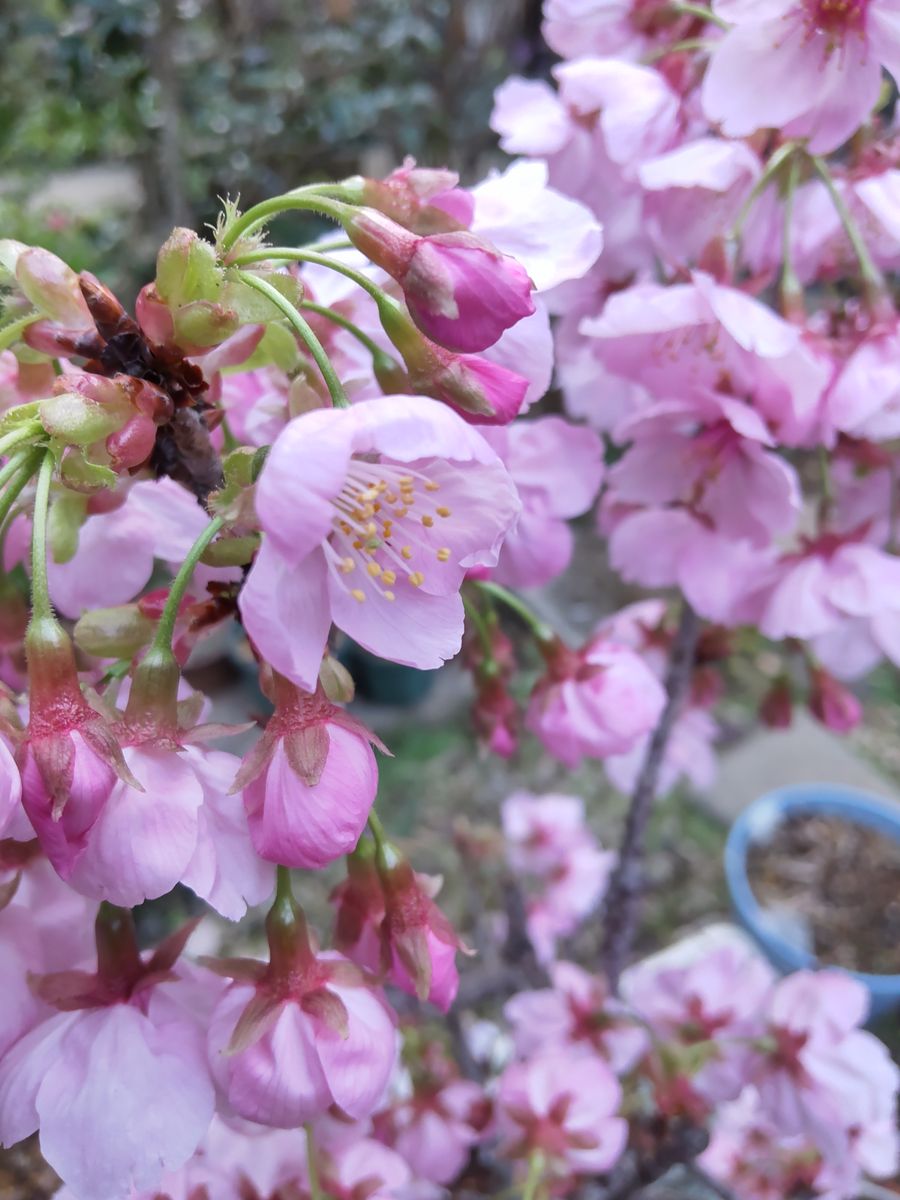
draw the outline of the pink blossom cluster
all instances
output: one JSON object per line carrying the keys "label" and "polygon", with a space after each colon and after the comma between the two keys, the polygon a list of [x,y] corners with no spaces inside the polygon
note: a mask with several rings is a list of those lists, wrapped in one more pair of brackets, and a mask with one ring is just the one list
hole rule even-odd
{"label": "pink blossom cluster", "polygon": [[[895,1171],[897,1070],[864,1024],[865,989],[834,970],[776,979],[756,955],[730,944],[690,961],[650,959],[607,981],[558,956],[604,901],[613,911],[635,863],[599,846],[580,798],[515,792],[502,805],[504,884],[524,902],[532,978],[503,963],[504,1019],[493,1057],[481,1055],[459,963],[468,948],[437,901],[441,881],[420,871],[382,824],[378,757],[391,751],[357,716],[346,647],[402,667],[434,671],[464,651],[477,738],[501,759],[515,757],[525,736],[568,771],[601,760],[609,783],[642,803],[686,780],[707,787],[731,660],[769,650],[759,715],[783,727],[798,697],[832,730],[852,728],[862,709],[845,682],[900,654],[900,572],[895,547],[900,328],[887,277],[900,263],[897,155],[882,73],[900,70],[900,18],[895,0],[713,0],[711,8],[665,0],[545,0],[545,38],[561,59],[547,80],[510,79],[497,93],[493,124],[514,162],[469,190],[450,172],[405,164],[385,178],[305,185],[242,212],[228,200],[212,238],[173,230],[131,316],[100,281],[41,248],[0,240],[0,1145],[34,1135],[70,1200],[435,1197],[470,1170],[521,1175],[530,1196],[609,1176],[659,1128],[709,1132],[702,1166],[749,1200],[806,1192],[849,1198],[861,1177]],[[550,628],[546,588],[589,554],[642,594],[579,637]],[[229,640],[260,689],[246,725],[228,725],[185,677],[210,637]],[[179,890],[231,923],[266,912],[223,939],[220,922],[190,922],[144,946],[141,908]],[[321,941],[294,896],[291,871],[325,872],[342,863],[331,936]],[[269,243],[267,221],[295,209],[334,221],[340,234],[293,248]],[[556,383],[565,409],[530,412]]]}

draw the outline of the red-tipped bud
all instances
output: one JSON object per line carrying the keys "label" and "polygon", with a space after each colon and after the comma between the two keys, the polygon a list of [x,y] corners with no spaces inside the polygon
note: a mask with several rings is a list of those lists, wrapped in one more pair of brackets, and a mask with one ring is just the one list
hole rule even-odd
{"label": "red-tipped bud", "polygon": [[820,666],[811,667],[810,678],[810,690],[807,702],[810,712],[824,725],[831,730],[843,733],[848,732],[857,726],[862,718],[862,705],[855,695]]}
{"label": "red-tipped bud", "polygon": [[505,330],[535,311],[530,278],[518,263],[469,232],[459,231],[419,237],[373,208],[345,209],[343,224],[351,243],[399,283],[414,321],[427,336],[450,350],[468,353],[484,350],[495,343]]}
{"label": "red-tipped bud", "polygon": [[528,388],[528,381],[513,371],[475,355],[455,354],[426,339],[399,307],[393,304],[382,304],[378,307],[384,330],[403,358],[407,369],[409,386],[418,394],[426,395],[445,403],[470,422],[501,425],[509,423],[520,411]]}
{"label": "red-tipped bud", "polygon": [[793,700],[792,691],[789,679],[782,675],[773,684],[762,700],[759,709],[759,716],[763,724],[772,729],[785,729],[791,727],[793,716]]}

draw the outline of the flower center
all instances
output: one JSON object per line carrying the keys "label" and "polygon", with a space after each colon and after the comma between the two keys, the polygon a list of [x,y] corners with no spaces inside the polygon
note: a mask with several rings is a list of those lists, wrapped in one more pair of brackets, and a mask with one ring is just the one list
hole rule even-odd
{"label": "flower center", "polygon": [[841,41],[848,33],[863,33],[869,0],[804,0],[805,13],[807,21],[814,29],[828,34]]}
{"label": "flower center", "polygon": [[325,547],[330,570],[354,599],[362,603],[370,592],[387,601],[395,601],[394,587],[400,582],[417,588],[422,586],[434,562],[445,563],[451,559],[451,547],[440,544],[439,525],[452,517],[452,509],[434,501],[441,486],[425,474],[402,465],[352,460],[342,490],[332,501],[334,507],[333,532]]}

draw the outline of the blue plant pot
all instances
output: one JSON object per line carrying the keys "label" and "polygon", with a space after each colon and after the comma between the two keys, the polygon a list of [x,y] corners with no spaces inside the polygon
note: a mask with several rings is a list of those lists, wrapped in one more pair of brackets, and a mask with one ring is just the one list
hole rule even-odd
{"label": "blue plant pot", "polygon": [[[861,791],[825,784],[809,784],[782,788],[760,796],[736,820],[727,838],[724,860],[726,878],[735,914],[739,922],[757,942],[775,967],[782,972],[827,966],[811,953],[787,939],[775,919],[760,906],[751,888],[747,873],[747,855],[752,844],[768,841],[779,823],[789,815],[800,812],[842,817],[850,823],[865,825],[900,843],[900,807]],[[871,997],[871,1017],[879,1017],[900,1008],[900,974],[880,975],[847,971],[865,985]]]}

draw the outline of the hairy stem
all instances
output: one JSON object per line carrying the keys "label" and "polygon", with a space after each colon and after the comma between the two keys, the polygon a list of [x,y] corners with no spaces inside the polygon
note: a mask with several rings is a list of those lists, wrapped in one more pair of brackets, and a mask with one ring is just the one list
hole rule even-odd
{"label": "hairy stem", "polygon": [[195,542],[181,566],[171,586],[153,641],[153,649],[162,652],[170,652],[172,640],[179,609],[194,571],[204,551],[223,526],[225,522],[223,517],[217,516],[210,522]]}
{"label": "hairy stem", "polygon": [[289,301],[272,285],[265,280],[248,272],[237,271],[236,275],[241,281],[267,297],[273,305],[281,311],[297,334],[305,344],[318,367],[328,388],[334,407],[339,408],[348,407],[349,403],[341,382],[324,348],[312,329],[293,304]]}
{"label": "hairy stem", "polygon": [[689,689],[700,623],[692,607],[684,600],[679,625],[671,649],[666,682],[667,700],[659,722],[652,734],[630,804],[617,864],[607,896],[604,912],[604,938],[601,954],[602,966],[613,992],[618,991],[620,977],[628,958],[637,930],[643,887],[643,858],[645,837],[663,759],[676,718]]}
{"label": "hairy stem", "polygon": [[46,451],[40,465],[34,503],[32,530],[32,576],[31,585],[32,607],[32,621],[54,617],[49,592],[47,560],[47,527],[50,489],[54,463],[52,452]]}

